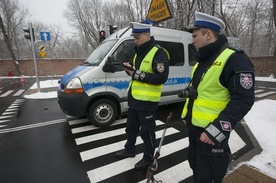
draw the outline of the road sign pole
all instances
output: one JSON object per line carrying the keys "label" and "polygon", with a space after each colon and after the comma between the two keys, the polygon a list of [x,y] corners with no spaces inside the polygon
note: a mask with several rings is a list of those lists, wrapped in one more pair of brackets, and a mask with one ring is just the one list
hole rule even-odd
{"label": "road sign pole", "polygon": [[37,85],[38,92],[40,92],[40,86],[38,74],[37,67],[36,57],[35,53],[34,44],[34,39],[33,34],[32,23],[29,23],[30,36],[31,38],[32,49],[34,62],[35,70]]}

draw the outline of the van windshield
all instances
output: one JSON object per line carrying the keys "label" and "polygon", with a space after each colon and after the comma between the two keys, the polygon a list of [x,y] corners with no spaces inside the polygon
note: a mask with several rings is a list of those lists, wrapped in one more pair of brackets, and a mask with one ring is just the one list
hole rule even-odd
{"label": "van windshield", "polygon": [[106,41],[99,45],[91,54],[85,61],[82,65],[94,66],[98,66],[105,57],[107,54],[115,44],[118,40],[114,39],[112,40]]}

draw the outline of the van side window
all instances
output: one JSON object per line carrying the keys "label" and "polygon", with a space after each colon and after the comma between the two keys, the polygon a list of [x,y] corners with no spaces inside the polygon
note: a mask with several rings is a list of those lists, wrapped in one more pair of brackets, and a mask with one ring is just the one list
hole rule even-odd
{"label": "van side window", "polygon": [[188,46],[189,58],[189,64],[190,66],[194,66],[195,65],[197,61],[197,57],[198,53],[194,45],[193,44],[189,44]]}
{"label": "van side window", "polygon": [[184,47],[182,43],[169,42],[161,41],[157,41],[156,39],[156,43],[160,45],[160,46],[164,48],[168,51],[170,55],[170,59],[169,64],[171,66],[183,66],[184,64]]}
{"label": "van side window", "polygon": [[[123,42],[122,42],[112,55],[114,59],[113,62],[121,63],[126,62],[132,62],[132,60],[134,56],[135,53],[133,48],[135,44],[134,41],[135,40],[127,40]],[[125,69],[123,69],[117,68],[116,71],[121,71]]]}

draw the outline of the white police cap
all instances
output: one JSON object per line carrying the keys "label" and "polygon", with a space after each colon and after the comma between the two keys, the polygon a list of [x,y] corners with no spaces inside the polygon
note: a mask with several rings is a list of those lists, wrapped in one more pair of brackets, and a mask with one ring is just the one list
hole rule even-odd
{"label": "white police cap", "polygon": [[146,32],[150,32],[150,30],[151,24],[140,23],[136,22],[131,22],[130,25],[132,28],[132,32],[131,36],[135,36],[141,33]]}
{"label": "white police cap", "polygon": [[213,30],[219,33],[224,30],[225,25],[223,21],[220,19],[216,17],[203,13],[199,12],[195,12],[195,19],[194,26],[193,26],[187,29],[189,30],[187,31],[191,32],[196,29],[203,28],[208,28]]}

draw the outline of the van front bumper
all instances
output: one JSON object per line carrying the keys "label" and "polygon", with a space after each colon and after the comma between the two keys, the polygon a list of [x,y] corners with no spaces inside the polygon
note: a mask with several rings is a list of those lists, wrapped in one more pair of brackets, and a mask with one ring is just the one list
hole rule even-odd
{"label": "van front bumper", "polygon": [[58,104],[59,104],[62,111],[66,114],[72,116],[83,116],[87,114],[87,105],[89,101],[89,98],[86,93],[68,94],[65,93],[61,91],[58,91]]}

